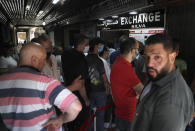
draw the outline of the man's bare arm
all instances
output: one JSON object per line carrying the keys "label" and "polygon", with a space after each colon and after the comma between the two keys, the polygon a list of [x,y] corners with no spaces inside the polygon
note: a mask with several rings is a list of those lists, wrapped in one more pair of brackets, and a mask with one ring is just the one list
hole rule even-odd
{"label": "man's bare arm", "polygon": [[137,95],[137,97],[138,99],[144,87],[142,83],[141,82],[139,83],[132,88],[135,90],[135,91]]}
{"label": "man's bare arm", "polygon": [[103,77],[105,87],[106,89],[106,93],[109,94],[110,92],[110,86],[105,73],[103,74],[102,75],[102,79]]}
{"label": "man's bare arm", "polygon": [[67,111],[56,118],[50,120],[42,126],[45,127],[46,127],[54,129],[58,129],[63,125],[61,124],[66,123],[72,121],[76,118],[80,111],[81,111],[82,107],[81,102],[80,104],[79,100],[75,100],[70,106],[71,107],[68,107]]}
{"label": "man's bare arm", "polygon": [[86,106],[89,106],[90,104],[89,100],[87,96],[85,85],[85,80],[82,80],[82,87],[78,90],[82,98],[84,99]]}

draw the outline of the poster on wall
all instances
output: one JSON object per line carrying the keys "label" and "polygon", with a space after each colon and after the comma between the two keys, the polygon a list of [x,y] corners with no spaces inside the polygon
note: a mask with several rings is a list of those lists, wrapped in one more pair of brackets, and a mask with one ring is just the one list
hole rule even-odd
{"label": "poster on wall", "polygon": [[27,37],[26,32],[17,32],[17,37],[19,45],[20,44],[22,44],[26,42],[26,35]]}
{"label": "poster on wall", "polygon": [[150,28],[148,29],[130,29],[129,32],[129,37],[133,37],[137,40],[143,43],[144,43],[147,38],[151,35],[153,35],[159,33],[165,33],[165,29],[163,28]]}

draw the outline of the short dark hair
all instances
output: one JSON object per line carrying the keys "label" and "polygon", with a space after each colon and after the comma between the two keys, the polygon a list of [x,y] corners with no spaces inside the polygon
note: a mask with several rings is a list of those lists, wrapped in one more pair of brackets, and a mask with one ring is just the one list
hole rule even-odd
{"label": "short dark hair", "polygon": [[[41,44],[43,44],[41,43],[49,40],[50,40],[48,35],[46,34],[42,34],[42,35],[35,39],[34,42]],[[32,41],[32,40],[31,39],[31,41]]]}
{"label": "short dark hair", "polygon": [[129,37],[127,35],[124,35],[120,36],[118,42],[119,40],[119,44],[128,39]]}
{"label": "short dark hair", "polygon": [[73,45],[76,47],[81,44],[83,44],[84,40],[89,38],[82,34],[78,34],[76,35],[75,36],[75,37]]}
{"label": "short dark hair", "polygon": [[148,45],[153,45],[158,43],[162,44],[165,50],[173,52],[174,50],[175,52],[175,49],[174,44],[172,39],[169,35],[165,34],[157,34],[153,35],[149,37],[148,38],[145,42],[146,47]]}
{"label": "short dark hair", "polygon": [[98,45],[100,43],[104,44],[104,42],[101,38],[97,37],[95,38],[93,38],[89,43],[89,52],[93,52],[94,50],[95,45]]}
{"label": "short dark hair", "polygon": [[129,53],[130,50],[136,48],[136,39],[131,37],[125,40],[120,43],[120,52],[121,54],[125,54]]}

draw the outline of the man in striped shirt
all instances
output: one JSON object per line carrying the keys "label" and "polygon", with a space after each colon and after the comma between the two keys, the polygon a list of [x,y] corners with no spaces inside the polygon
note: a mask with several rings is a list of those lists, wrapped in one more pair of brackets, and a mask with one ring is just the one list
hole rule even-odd
{"label": "man in striped shirt", "polygon": [[[59,130],[63,130],[61,126],[64,123],[74,120],[82,108],[81,104],[75,95],[66,88],[57,80],[49,77],[40,73],[45,63],[46,55],[46,51],[39,45],[29,43],[22,48],[20,55],[20,67],[10,71],[4,75],[0,76],[0,114],[3,121],[7,128],[11,130],[18,131],[36,131],[53,130],[51,131]],[[67,88],[81,88],[81,83],[80,78],[78,78]],[[54,110],[53,105],[57,106],[61,110],[62,114],[57,117]]]}

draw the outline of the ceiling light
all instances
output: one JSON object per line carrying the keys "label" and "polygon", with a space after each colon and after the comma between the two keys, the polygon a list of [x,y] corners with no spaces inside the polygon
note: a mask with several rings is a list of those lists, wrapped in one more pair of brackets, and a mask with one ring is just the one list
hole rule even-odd
{"label": "ceiling light", "polygon": [[116,16],[112,16],[112,18],[118,18],[117,14]]}
{"label": "ceiling light", "polygon": [[103,21],[105,19],[103,18],[99,18],[99,20]]}
{"label": "ceiling light", "polygon": [[40,12],[36,15],[39,16],[45,11],[40,10],[42,11],[38,11]]}
{"label": "ceiling light", "polygon": [[138,12],[136,11],[132,11],[128,13],[132,15],[138,14]]}
{"label": "ceiling light", "polygon": [[44,22],[41,24],[44,26],[47,24]]}
{"label": "ceiling light", "polygon": [[27,5],[26,8],[26,10],[30,10],[30,5]]}
{"label": "ceiling light", "polygon": [[61,0],[53,0],[53,2],[51,3],[55,4],[59,2]]}

